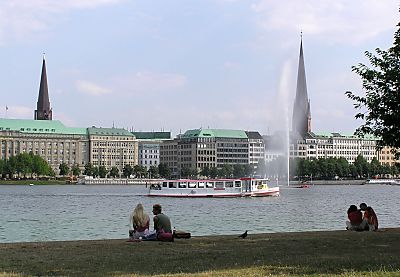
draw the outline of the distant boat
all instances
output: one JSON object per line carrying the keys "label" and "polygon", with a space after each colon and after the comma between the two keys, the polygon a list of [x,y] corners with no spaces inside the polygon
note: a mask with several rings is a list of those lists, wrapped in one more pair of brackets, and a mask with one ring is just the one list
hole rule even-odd
{"label": "distant boat", "polygon": [[376,184],[393,185],[400,185],[400,180],[398,179],[368,179],[365,183],[366,185],[371,184]]}
{"label": "distant boat", "polygon": [[34,186],[34,184],[32,183],[30,183],[29,186]]}

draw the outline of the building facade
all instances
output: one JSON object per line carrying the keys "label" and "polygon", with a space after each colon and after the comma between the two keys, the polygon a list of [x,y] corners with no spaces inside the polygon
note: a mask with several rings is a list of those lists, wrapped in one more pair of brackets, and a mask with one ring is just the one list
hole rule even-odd
{"label": "building facade", "polygon": [[89,162],[89,144],[87,130],[86,128],[69,128],[64,126],[60,121],[40,120],[1,119],[0,120],[1,158],[4,160],[21,153],[31,153],[41,156],[57,173],[60,164],[65,163],[70,166],[77,165],[83,169],[85,165]]}
{"label": "building facade", "polygon": [[121,174],[125,165],[129,165],[133,167],[138,164],[138,142],[133,134],[125,129],[115,128],[102,128],[92,127],[88,129],[90,157],[90,161],[93,166],[104,166],[108,171],[113,167],[118,168]]}
{"label": "building facade", "polygon": [[171,135],[170,132],[132,132],[138,141],[138,164],[143,166],[148,169],[152,166],[158,166],[160,162],[160,145],[162,141],[171,139]]}

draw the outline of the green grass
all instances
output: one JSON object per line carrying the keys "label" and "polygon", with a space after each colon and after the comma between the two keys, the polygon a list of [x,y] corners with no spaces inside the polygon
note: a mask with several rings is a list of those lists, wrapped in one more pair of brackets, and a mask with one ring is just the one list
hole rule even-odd
{"label": "green grass", "polygon": [[375,232],[359,232],[341,231],[267,234],[250,235],[244,240],[231,236],[196,237],[186,240],[177,240],[173,243],[153,242],[128,242],[124,240],[82,241],[33,243],[22,243],[0,244],[0,276],[147,276],[151,275],[162,276],[400,276],[400,228]]}

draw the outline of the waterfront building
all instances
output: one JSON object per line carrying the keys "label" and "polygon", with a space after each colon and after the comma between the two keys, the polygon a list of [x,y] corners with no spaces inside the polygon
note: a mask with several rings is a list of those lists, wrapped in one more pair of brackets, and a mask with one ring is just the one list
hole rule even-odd
{"label": "waterfront building", "polygon": [[39,91],[38,99],[37,104],[37,108],[34,113],[34,119],[37,120],[52,120],[52,110],[50,106],[50,105],[47,80],[46,65],[44,57],[43,59],[41,77]]}
{"label": "waterfront building", "polygon": [[124,166],[127,164],[133,167],[138,164],[138,142],[133,134],[125,129],[115,128],[100,128],[92,126],[94,127],[87,128],[90,146],[90,161],[93,166],[105,166],[108,171],[113,167],[117,167],[120,173],[122,174]]}
{"label": "waterfront building", "polygon": [[172,172],[178,176],[184,167],[200,172],[205,167],[214,167],[221,168],[225,165],[247,165],[251,164],[256,166],[260,160],[264,158],[264,144],[261,135],[257,132],[246,132],[242,130],[206,129],[187,130],[184,134],[178,135],[175,139],[164,141],[160,146],[160,162],[165,163],[169,166]]}
{"label": "waterfront building", "polygon": [[258,163],[265,160],[265,147],[263,138],[260,134],[259,132],[251,131],[246,131],[246,134],[248,138],[248,142],[249,150],[248,149],[249,155],[249,164],[257,168]]}
{"label": "waterfront building", "polygon": [[172,176],[177,176],[179,175],[178,168],[178,140],[176,137],[175,139],[165,140],[160,143],[160,163],[161,163],[165,164],[170,168]]}
{"label": "waterfront building", "polygon": [[392,152],[392,148],[390,147],[384,146],[378,153],[378,160],[381,165],[387,165],[391,166],[398,162],[395,158],[395,156]]}
{"label": "waterfront building", "polygon": [[79,165],[82,170],[89,161],[89,142],[86,128],[71,128],[64,126],[59,120],[34,120],[12,119],[0,119],[1,159],[4,160],[21,153],[32,153],[40,156],[48,162],[55,172],[58,172],[59,164],[66,163],[70,168],[74,165]]}
{"label": "waterfront building", "polygon": [[158,166],[160,162],[160,145],[162,141],[171,139],[171,132],[132,132],[138,141],[138,164],[143,166],[148,169],[152,166]]}

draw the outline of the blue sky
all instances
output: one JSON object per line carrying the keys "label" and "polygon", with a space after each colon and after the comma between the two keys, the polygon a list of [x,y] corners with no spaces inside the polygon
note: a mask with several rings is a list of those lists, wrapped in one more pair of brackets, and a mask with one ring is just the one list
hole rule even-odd
{"label": "blue sky", "polygon": [[303,1],[287,0],[140,0],[1,0],[0,5],[0,80],[1,106],[0,117],[32,119],[38,95],[42,56],[45,51],[50,99],[54,118],[71,127],[124,127],[138,131],[165,130],[176,134],[182,131],[201,127],[254,130],[267,134],[285,128],[287,120],[287,110],[291,116],[296,84],[301,29],[302,30],[308,90],[311,106],[313,130],[351,133],[361,122],[353,119],[356,112],[344,93],[348,90],[361,92],[361,79],[351,71],[351,66],[366,61],[364,50],[372,51],[378,47],[385,49],[391,46],[396,25],[400,20],[400,1],[384,0],[359,0],[347,1],[307,0]]}

